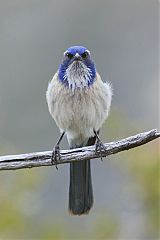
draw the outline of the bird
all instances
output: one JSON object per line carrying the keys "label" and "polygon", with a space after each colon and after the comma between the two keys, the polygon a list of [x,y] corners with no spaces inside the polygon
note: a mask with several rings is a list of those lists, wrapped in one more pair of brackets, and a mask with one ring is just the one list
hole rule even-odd
{"label": "bird", "polygon": [[[99,136],[100,129],[107,118],[110,110],[112,95],[112,85],[107,81],[103,81],[98,73],[90,52],[86,47],[80,46],[71,46],[64,52],[62,60],[57,71],[50,82],[49,82],[46,94],[46,98],[48,105],[49,112],[60,130],[61,135],[52,153],[52,160],[55,164],[57,161],[57,157],[60,159],[59,145],[64,135],[66,135],[70,149],[79,148],[96,144],[95,151],[102,150],[103,144]],[[93,192],[91,174],[91,160],[86,160],[82,161],[70,162],[69,204],[68,206],[69,212],[73,215],[81,215],[88,214],[93,205],[94,200],[93,197]]]}

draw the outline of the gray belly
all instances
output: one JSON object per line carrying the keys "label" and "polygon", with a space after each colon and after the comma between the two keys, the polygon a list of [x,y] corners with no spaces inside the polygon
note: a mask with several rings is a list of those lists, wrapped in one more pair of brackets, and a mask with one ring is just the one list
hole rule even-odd
{"label": "gray belly", "polygon": [[96,79],[93,85],[89,87],[81,89],[77,89],[73,92],[59,82],[57,72],[53,78],[48,87],[47,94],[46,94],[49,110],[57,125],[61,130],[66,132],[69,142],[75,142],[75,139],[78,143],[78,145],[83,142],[84,143],[88,137],[93,136],[93,129],[97,131],[101,126],[107,117],[111,102],[112,92],[110,85],[107,83],[103,83],[99,75],[96,75]]}
{"label": "gray belly", "polygon": [[66,131],[70,135],[85,135],[89,136],[93,134],[93,129],[98,130],[102,123],[104,119],[107,112],[107,105],[103,96],[97,92],[92,91],[89,89],[90,90],[82,91],[78,91],[73,95],[69,95],[67,91],[65,95],[63,91],[63,96],[57,96],[59,97],[59,101],[55,103],[54,112],[54,117],[57,124],[62,130]]}

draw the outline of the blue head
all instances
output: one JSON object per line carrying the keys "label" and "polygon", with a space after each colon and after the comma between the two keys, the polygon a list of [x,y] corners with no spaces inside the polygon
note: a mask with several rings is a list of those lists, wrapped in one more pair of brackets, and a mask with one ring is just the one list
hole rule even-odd
{"label": "blue head", "polygon": [[73,90],[77,88],[80,88],[87,87],[93,84],[94,80],[95,80],[96,72],[95,66],[91,58],[90,52],[85,47],[79,46],[73,46],[69,48],[64,52],[64,56],[61,64],[60,64],[58,73],[60,81]]}

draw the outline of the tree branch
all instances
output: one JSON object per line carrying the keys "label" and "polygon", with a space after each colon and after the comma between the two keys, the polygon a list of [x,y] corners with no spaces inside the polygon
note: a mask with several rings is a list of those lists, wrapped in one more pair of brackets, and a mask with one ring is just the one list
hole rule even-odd
{"label": "tree branch", "polygon": [[[19,169],[36,167],[45,166],[50,166],[52,165],[51,160],[51,156],[52,152],[50,151],[46,151],[44,152],[39,152],[23,154],[15,155],[1,156],[0,159],[0,170],[12,170]],[[160,132],[159,132],[155,129],[153,129],[153,130],[135,135],[118,141],[107,143],[104,144],[105,148],[105,152],[102,148],[102,156],[104,157],[113,154],[115,154],[122,151],[131,149],[147,143],[155,139],[160,137]],[[60,162],[59,160],[57,164],[61,164],[68,163],[75,161],[80,161],[92,159],[99,158],[101,154],[99,153],[95,153],[95,146],[87,146],[89,147],[77,148],[78,149],[64,150],[60,151],[61,157]]]}

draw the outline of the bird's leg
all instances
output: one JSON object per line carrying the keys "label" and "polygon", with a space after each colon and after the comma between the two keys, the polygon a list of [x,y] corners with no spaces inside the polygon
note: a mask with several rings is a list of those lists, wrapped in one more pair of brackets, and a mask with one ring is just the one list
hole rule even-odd
{"label": "bird's leg", "polygon": [[99,150],[100,152],[101,157],[100,156],[102,162],[103,159],[102,158],[103,157],[102,154],[104,150],[105,152],[105,147],[99,136],[99,131],[95,132],[97,131],[93,130],[97,140],[96,142],[96,146],[95,150],[96,154]]}
{"label": "bird's leg", "polygon": [[60,137],[58,141],[53,149],[51,157],[51,161],[53,165],[54,163],[56,167],[56,169],[58,169],[57,164],[57,160],[60,160],[60,150],[59,145],[65,133],[66,132],[63,132]]}

